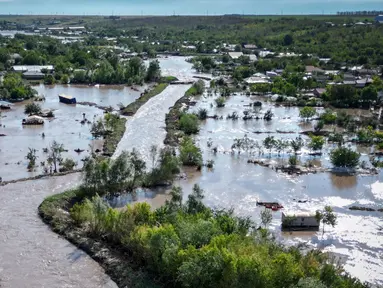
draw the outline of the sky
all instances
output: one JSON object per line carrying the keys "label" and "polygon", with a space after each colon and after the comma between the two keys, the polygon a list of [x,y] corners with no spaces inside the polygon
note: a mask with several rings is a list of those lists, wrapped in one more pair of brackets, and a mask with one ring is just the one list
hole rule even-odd
{"label": "sky", "polygon": [[270,0],[266,1],[256,0],[44,0],[0,0],[0,14],[40,14],[51,15],[56,14],[61,15],[65,14],[80,15],[171,15],[203,15],[240,14],[282,14],[286,15],[315,14],[331,14],[341,11],[383,10],[383,0],[292,0],[288,1],[284,0]]}

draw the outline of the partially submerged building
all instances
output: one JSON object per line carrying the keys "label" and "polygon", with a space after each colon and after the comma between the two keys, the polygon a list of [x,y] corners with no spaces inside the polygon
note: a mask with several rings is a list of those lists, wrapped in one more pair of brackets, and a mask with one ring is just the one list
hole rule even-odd
{"label": "partially submerged building", "polygon": [[315,213],[297,211],[295,212],[282,212],[282,229],[301,230],[318,230],[320,225],[315,216]]}

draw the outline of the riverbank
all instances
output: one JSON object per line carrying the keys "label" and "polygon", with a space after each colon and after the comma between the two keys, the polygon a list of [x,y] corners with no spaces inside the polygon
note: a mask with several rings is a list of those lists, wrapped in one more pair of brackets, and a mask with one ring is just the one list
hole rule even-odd
{"label": "riverbank", "polygon": [[44,222],[51,227],[54,232],[62,236],[77,247],[85,252],[105,269],[105,271],[119,287],[140,287],[157,288],[162,287],[145,271],[138,265],[132,261],[131,255],[125,251],[118,247],[96,238],[90,238],[84,230],[77,227],[69,214],[69,210],[74,204],[82,201],[85,195],[78,190],[70,190],[63,193],[51,196],[45,199],[40,205],[38,209],[39,215]]}

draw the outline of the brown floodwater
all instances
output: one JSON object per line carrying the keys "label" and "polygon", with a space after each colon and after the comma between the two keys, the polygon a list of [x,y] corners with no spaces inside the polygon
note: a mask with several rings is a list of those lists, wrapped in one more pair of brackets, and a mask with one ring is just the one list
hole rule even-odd
{"label": "brown floodwater", "polygon": [[116,288],[117,286],[105,273],[101,267],[85,253],[74,246],[53,232],[39,219],[37,209],[45,197],[62,192],[78,185],[79,179],[79,173],[64,176],[25,182],[21,182],[0,187],[0,243],[0,288],[21,288],[28,287],[35,288],[48,287],[99,288],[103,287]]}
{"label": "brown floodwater", "polygon": [[[383,173],[367,176],[341,176],[330,173],[309,174],[297,177],[279,173],[269,168],[247,163],[248,159],[261,158],[276,164],[287,164],[289,154],[285,151],[279,155],[276,151],[266,152],[259,156],[257,151],[251,155],[245,152],[231,154],[231,147],[235,138],[241,138],[245,135],[261,143],[268,135],[272,135],[277,139],[293,139],[299,136],[299,131],[312,129],[312,123],[302,123],[299,118],[299,109],[294,107],[276,107],[260,98],[252,96],[238,95],[229,98],[224,108],[216,108],[214,102],[215,96],[203,95],[195,106],[189,110],[196,111],[200,108],[206,108],[209,115],[223,116],[222,120],[207,119],[201,126],[200,132],[195,138],[203,153],[204,160],[214,160],[215,164],[213,169],[204,169],[200,172],[187,170],[188,180],[181,180],[177,183],[184,189],[184,200],[196,182],[205,190],[205,202],[212,207],[227,208],[234,208],[239,215],[249,216],[260,225],[259,215],[262,208],[256,205],[256,201],[277,201],[285,206],[284,210],[313,212],[327,205],[332,206],[338,217],[336,228],[326,227],[323,237],[321,232],[289,233],[281,233],[281,211],[273,212],[273,220],[270,226],[279,240],[287,245],[305,243],[310,247],[316,247],[332,252],[343,259],[345,270],[363,281],[383,285],[383,212],[370,212],[352,211],[347,208],[354,205],[376,208],[383,208]],[[243,105],[262,100],[263,104],[260,116],[269,108],[275,114],[273,121],[253,120],[245,121],[241,119],[245,109],[253,109]],[[331,167],[328,153],[334,146],[329,144],[324,148],[322,157],[313,157],[308,155],[310,149],[304,148],[298,158],[301,163],[309,161],[319,167]],[[351,145],[350,147],[363,154],[361,159],[369,163],[368,153],[372,151],[372,147],[367,147]],[[227,120],[226,116],[236,111],[240,117],[237,121]],[[273,131],[273,134],[259,134],[254,131]],[[212,147],[217,147],[218,153],[212,153]],[[289,131],[289,134],[278,133],[278,131]],[[303,136],[304,141],[308,144],[308,137]],[[308,200],[299,204],[298,200]],[[207,142],[213,143],[210,149]]]}
{"label": "brown floodwater", "polygon": [[[102,141],[98,140],[94,140],[90,132],[91,124],[86,124],[82,125],[80,122],[83,118],[83,112],[88,120],[92,122],[103,115],[103,111],[95,107],[80,105],[67,105],[59,102],[58,95],[62,93],[76,97],[78,101],[84,101],[93,102],[103,106],[112,106],[116,108],[118,103],[129,104],[139,97],[142,89],[138,91],[132,90],[131,88],[120,86],[100,86],[100,88],[84,86],[61,85],[51,86],[40,85],[35,87],[39,94],[45,96],[46,102],[39,102],[43,109],[53,109],[55,117],[52,119],[45,119],[44,125],[24,126],[20,122],[27,116],[23,114],[25,103],[20,103],[13,105],[11,110],[2,111],[2,117],[0,120],[0,134],[5,134],[6,136],[0,138],[0,176],[4,181],[17,179],[42,174],[42,167],[39,163],[47,160],[47,155],[43,152],[43,148],[47,148],[54,140],[64,145],[64,148],[69,151],[62,154],[64,158],[71,158],[78,163],[78,168],[82,167],[82,159],[87,156],[92,149],[102,149]],[[38,158],[37,161],[38,167],[30,173],[27,169],[28,162],[25,158],[28,152],[28,148],[36,149]],[[80,149],[85,151],[79,154],[73,150]],[[46,138],[41,137],[43,132]]]}
{"label": "brown floodwater", "polygon": [[[223,115],[223,120],[208,119],[201,126],[200,134],[196,136],[196,142],[201,147],[205,161],[210,159],[215,161],[214,169],[204,169],[200,172],[187,169],[188,179],[176,181],[183,188],[185,201],[194,183],[198,183],[205,191],[205,203],[212,207],[234,208],[239,215],[251,216],[253,220],[259,223],[260,207],[256,206],[256,200],[271,201],[278,201],[289,210],[314,211],[330,204],[338,215],[338,225],[334,228],[326,226],[324,237],[320,232],[288,233],[280,233],[281,212],[273,212],[273,220],[270,227],[280,241],[288,246],[304,242],[310,247],[317,247],[330,251],[344,259],[346,271],[362,280],[377,284],[383,284],[383,214],[376,212],[349,211],[348,207],[355,205],[377,208],[383,206],[383,184],[382,173],[371,176],[337,176],[330,173],[309,174],[298,177],[278,173],[271,169],[247,163],[247,158],[255,158],[259,156],[245,153],[231,155],[231,147],[234,139],[246,135],[260,142],[268,135],[252,133],[256,131],[291,131],[291,134],[271,134],[277,138],[290,139],[298,136],[299,131],[313,128],[310,123],[300,123],[299,118],[299,110],[295,108],[276,107],[264,102],[261,114],[268,108],[272,109],[275,115],[274,121],[266,122],[262,120],[238,121],[226,120],[226,115],[235,111],[242,116],[242,112],[246,104],[261,99],[239,95],[230,97],[225,108],[210,108],[210,103],[214,103],[214,98],[204,95],[192,110],[205,106],[209,111],[209,115]],[[0,188],[0,200],[3,208],[0,212],[0,278],[4,287],[23,287],[22,283],[31,283],[33,287],[102,287],[104,279],[100,267],[84,255],[72,262],[70,255],[77,255],[73,247],[53,233],[37,217],[37,207],[46,195],[58,193],[79,182],[77,174],[7,185]],[[186,87],[181,85],[174,88],[169,88],[141,108],[136,115],[127,121],[127,133],[118,148],[119,153],[125,149],[136,148],[145,154],[152,144],[162,145],[164,134],[164,115],[172,102],[179,98]],[[118,207],[137,201],[146,201],[155,206],[161,205],[167,197],[165,191],[153,191],[141,190],[134,196],[123,196],[109,201],[113,206]],[[181,79],[189,79],[196,74],[191,69],[191,65],[182,58],[169,58],[159,60],[165,74],[177,76]],[[333,147],[329,144],[322,157],[310,157],[307,149],[303,149],[302,154],[298,159],[302,162],[313,161],[316,166],[330,167],[328,152]],[[288,156],[286,152],[279,156],[273,150],[270,156],[267,151],[260,157],[276,163],[287,163]],[[367,155],[372,148],[351,146],[363,154],[363,159],[368,160]],[[213,142],[212,147],[217,147],[218,151],[216,155],[207,146],[208,140]],[[47,268],[41,259],[55,264]],[[66,128],[70,126],[77,127],[77,122],[73,121]],[[72,119],[82,118],[80,112]],[[309,200],[305,203],[298,203],[298,200]],[[0,166],[1,175],[5,166]],[[172,97],[171,101],[167,102],[167,97]],[[7,145],[15,145],[12,141]],[[303,137],[306,142],[309,138]],[[40,136],[32,139],[38,140]]]}

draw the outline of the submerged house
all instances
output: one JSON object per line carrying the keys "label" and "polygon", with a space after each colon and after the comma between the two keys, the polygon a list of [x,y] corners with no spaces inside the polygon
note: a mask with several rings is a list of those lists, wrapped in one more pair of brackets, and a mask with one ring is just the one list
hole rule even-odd
{"label": "submerged house", "polygon": [[315,230],[319,229],[320,224],[317,220],[315,216],[315,213],[305,212],[282,212],[282,228],[284,229],[301,230],[307,230],[311,229]]}

